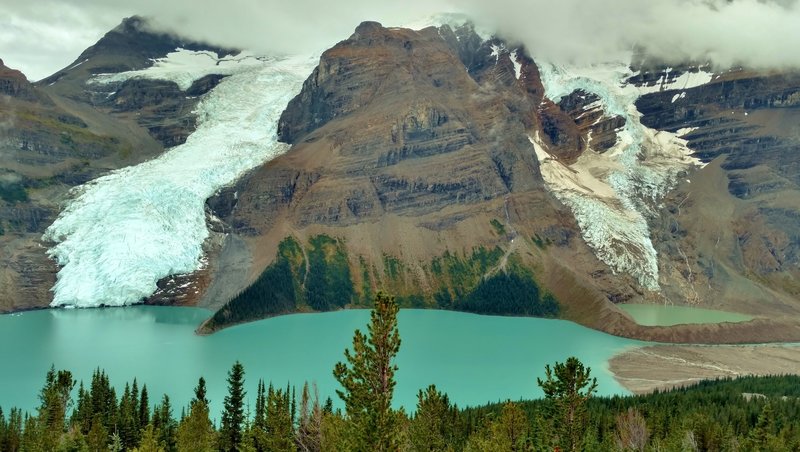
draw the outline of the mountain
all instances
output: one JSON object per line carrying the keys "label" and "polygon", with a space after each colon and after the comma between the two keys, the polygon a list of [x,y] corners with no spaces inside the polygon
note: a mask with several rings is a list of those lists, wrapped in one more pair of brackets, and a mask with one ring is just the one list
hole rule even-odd
{"label": "mountain", "polygon": [[[799,331],[796,321],[774,322],[767,332],[761,319],[747,324],[706,327],[640,328],[612,305],[618,301],[673,302],[737,310],[776,319],[799,308],[789,285],[766,284],[746,267],[731,267],[726,260],[738,243],[725,243],[728,251],[702,256],[680,223],[692,221],[708,224],[709,206],[700,204],[701,197],[718,208],[718,198],[736,198],[725,186],[707,186],[716,175],[714,156],[692,151],[697,137],[717,131],[722,121],[707,121],[692,103],[710,100],[701,93],[727,91],[736,74],[716,77],[695,66],[664,68],[612,68],[615,76],[628,73],[628,77],[597,87],[597,75],[585,76],[580,68],[542,71],[523,48],[515,48],[496,38],[483,39],[469,27],[440,27],[414,31],[364,23],[347,39],[325,52],[298,96],[289,103],[279,122],[279,137],[294,147],[208,202],[218,217],[250,247],[253,264],[240,270],[260,277],[205,326],[210,330],[233,322],[300,309],[329,309],[347,305],[365,305],[378,287],[396,294],[407,307],[432,307],[498,314],[551,314],[545,300],[558,299],[558,315],[608,332],[654,340],[683,341],[727,341],[793,337]],[[791,111],[786,101],[757,103],[749,97],[791,99],[792,77],[786,76],[766,94],[747,87],[729,95],[733,100],[780,115]],[[624,175],[628,194],[604,178],[638,135],[642,135]],[[749,135],[740,142],[716,141],[724,153],[739,153]],[[719,230],[735,230],[732,224],[716,220]],[[214,291],[217,301],[236,295]],[[675,110],[690,120],[675,120]],[[234,260],[223,252],[219,261]],[[656,124],[657,117],[672,119]]]}
{"label": "mountain", "polygon": [[[191,41],[153,30],[143,18],[128,18],[66,68],[33,86],[16,72],[3,70],[0,85],[14,106],[29,105],[38,141],[60,152],[33,152],[39,160],[24,173],[9,163],[3,194],[4,255],[6,310],[55,305],[97,306],[139,302],[201,305],[217,312],[201,329],[208,333],[232,324],[278,314],[367,306],[378,289],[396,294],[402,305],[495,314],[559,317],[619,335],[668,342],[757,342],[800,338],[798,291],[797,150],[800,74],[717,68],[704,61],[667,64],[634,54],[631,61],[582,68],[539,60],[525,48],[478,32],[469,23],[451,22],[414,30],[366,22],[318,58],[263,56]],[[620,302],[670,303],[737,311],[757,317],[746,323],[642,328],[615,305]],[[44,209],[23,232],[13,216],[25,209]],[[68,195],[70,187],[95,181]],[[47,260],[46,247],[62,268]]]}

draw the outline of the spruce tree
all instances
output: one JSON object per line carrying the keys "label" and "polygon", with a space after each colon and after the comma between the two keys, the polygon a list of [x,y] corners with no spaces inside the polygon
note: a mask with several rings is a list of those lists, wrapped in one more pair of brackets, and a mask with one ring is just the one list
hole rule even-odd
{"label": "spruce tree", "polygon": [[167,452],[175,450],[175,437],[177,425],[172,412],[171,403],[169,397],[165,394],[160,405],[154,411],[153,422],[159,441]]}
{"label": "spruce tree", "polygon": [[131,449],[138,444],[138,433],[139,429],[137,412],[138,408],[138,404],[128,384],[126,384],[121,400],[120,398],[119,412],[117,426],[117,433],[121,442],[125,449]]}
{"label": "spruce tree", "polygon": [[228,394],[224,399],[224,409],[222,415],[220,433],[220,448],[224,451],[240,451],[242,447],[245,417],[244,416],[244,399],[245,395],[244,384],[244,369],[242,364],[237,360],[233,365],[229,372],[227,380],[228,384]]}
{"label": "spruce tree", "polygon": [[147,385],[143,385],[141,395],[139,402],[138,414],[137,418],[138,418],[139,425],[143,428],[150,423],[150,413],[149,398],[147,389]]}
{"label": "spruce tree", "polygon": [[198,381],[197,385],[194,390],[194,398],[192,402],[198,401],[202,402],[207,405],[210,403],[207,399],[207,392],[205,379],[201,376]]}
{"label": "spruce tree", "polygon": [[[267,414],[266,407],[267,401],[266,391],[263,380],[259,378],[257,389],[254,418],[250,428],[248,436],[253,445],[257,451],[267,450],[268,439],[267,422]],[[270,394],[273,390],[271,384],[270,386]]]}
{"label": "spruce tree", "polygon": [[397,414],[390,408],[395,384],[394,377],[397,367],[393,361],[400,348],[400,340],[397,325],[398,306],[392,296],[379,292],[376,296],[367,335],[356,329],[353,340],[353,351],[345,350],[346,363],[342,362],[336,363],[333,374],[344,389],[336,392],[344,402],[354,450],[361,451],[385,451],[398,449]]}

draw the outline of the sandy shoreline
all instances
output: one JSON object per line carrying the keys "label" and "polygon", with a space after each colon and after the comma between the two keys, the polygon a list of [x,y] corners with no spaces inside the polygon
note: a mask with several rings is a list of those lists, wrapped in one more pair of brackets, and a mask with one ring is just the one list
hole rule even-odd
{"label": "sandy shoreline", "polygon": [[656,345],[629,350],[612,358],[608,364],[618,383],[635,394],[649,393],[656,389],[667,389],[692,384],[704,379],[755,375],[800,374],[800,345],[707,345]]}

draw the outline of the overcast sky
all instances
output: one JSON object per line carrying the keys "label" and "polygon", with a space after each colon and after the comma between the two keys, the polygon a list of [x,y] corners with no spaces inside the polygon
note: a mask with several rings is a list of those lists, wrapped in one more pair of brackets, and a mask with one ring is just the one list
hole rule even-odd
{"label": "overcast sky", "polygon": [[800,7],[797,0],[407,0],[397,2],[374,0],[230,0],[209,2],[194,0],[4,0],[0,15],[0,56],[8,66],[22,70],[31,80],[38,80],[66,66],[125,17],[135,14],[155,17],[161,26],[175,30],[188,37],[261,52],[306,52],[328,47],[347,37],[361,20],[376,20],[388,25],[402,25],[437,12],[454,11],[466,13],[507,38],[525,43],[534,55],[557,61],[597,62],[615,58],[636,44],[643,46],[652,54],[667,59],[697,58],[711,59],[721,66],[740,64],[761,68],[800,67]]}

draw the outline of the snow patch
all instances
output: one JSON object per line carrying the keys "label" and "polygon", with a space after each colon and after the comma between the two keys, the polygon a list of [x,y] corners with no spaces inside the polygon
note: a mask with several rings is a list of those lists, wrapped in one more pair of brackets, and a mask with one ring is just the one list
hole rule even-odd
{"label": "snow patch", "polygon": [[[714,77],[713,73],[700,70],[696,72],[685,72],[669,82],[669,72],[671,72],[671,67],[665,71],[665,75],[659,78],[655,85],[638,87],[640,94],[645,94],[663,91],[674,90],[685,90],[709,83]],[[630,76],[634,75],[631,72]]]}
{"label": "snow patch", "polygon": [[88,58],[81,61],[66,69],[68,71],[73,69],[79,66],[88,61],[89,61],[89,58]]}
{"label": "snow patch", "polygon": [[93,83],[106,84],[120,83],[133,78],[141,78],[171,81],[176,83],[182,91],[186,91],[197,80],[211,74],[230,75],[241,71],[247,67],[261,67],[268,59],[244,52],[235,56],[229,55],[219,58],[216,53],[208,51],[195,51],[179,48],[162,58],[155,59],[153,65],[143,70],[122,72],[113,74],[99,74],[89,81]]}
{"label": "snow patch", "polygon": [[686,93],[685,91],[674,95],[672,98],[671,103],[673,103],[680,99],[682,99],[686,97]]}
{"label": "snow patch", "polygon": [[[206,227],[205,200],[220,188],[233,182],[243,173],[286,151],[289,145],[277,142],[276,130],[279,117],[288,102],[299,90],[319,58],[298,57],[294,58],[247,58],[247,64],[227,66],[232,74],[203,97],[196,110],[198,126],[185,142],[153,160],[113,172],[75,189],[72,200],[45,233],[43,240],[58,242],[47,252],[61,267],[55,284],[53,306],[95,307],[100,305],[117,306],[138,303],[156,291],[156,282],[166,276],[194,272],[204,263],[202,245],[209,234]],[[180,71],[168,70],[162,65],[139,71],[116,75],[118,80],[135,77],[180,79],[183,87],[211,71],[209,66],[184,65]],[[193,61],[213,61],[212,57],[201,52],[191,52]],[[190,53],[177,52],[185,57]]]}
{"label": "snow patch", "polygon": [[[537,137],[531,138],[547,187],[573,211],[584,238],[599,258],[617,272],[627,273],[635,277],[642,286],[653,291],[660,290],[656,252],[651,241],[647,218],[655,214],[661,199],[677,183],[678,177],[682,172],[701,165],[677,134],[649,129],[640,123],[641,113],[635,108],[635,101],[639,96],[653,91],[652,87],[638,87],[624,82],[633,75],[627,64],[608,64],[583,67],[559,67],[546,63],[540,65],[540,72],[547,97],[556,102],[578,89],[597,95],[607,116],[623,116],[626,121],[625,126],[618,130],[616,145],[601,155],[590,148],[582,154],[574,164],[567,166],[555,159],[549,158],[545,146]],[[711,77],[686,78],[684,74],[674,82],[668,84],[662,83],[669,74],[668,70],[660,83],[660,87],[682,84],[684,88]]]}
{"label": "snow patch", "polygon": [[498,63],[500,54],[504,51],[504,48],[495,44],[491,44],[492,53],[491,51],[491,56],[495,58],[495,64],[497,64]]}
{"label": "snow patch", "polygon": [[515,74],[516,79],[519,80],[521,77],[522,72],[521,71],[522,67],[521,63],[518,62],[519,57],[520,58],[519,54],[519,50],[518,49],[514,51],[513,56],[511,59],[514,66]]}

